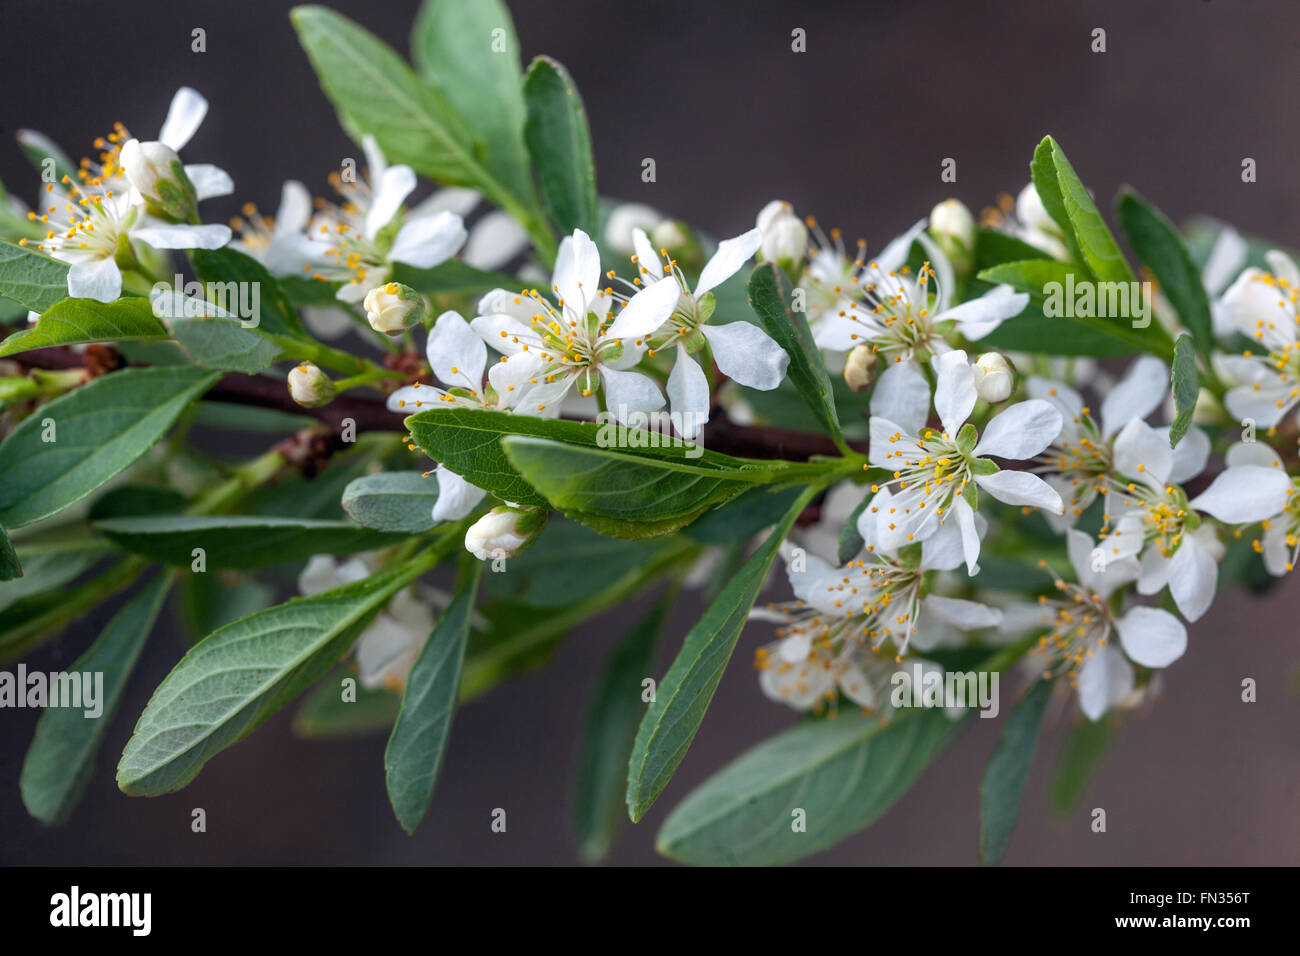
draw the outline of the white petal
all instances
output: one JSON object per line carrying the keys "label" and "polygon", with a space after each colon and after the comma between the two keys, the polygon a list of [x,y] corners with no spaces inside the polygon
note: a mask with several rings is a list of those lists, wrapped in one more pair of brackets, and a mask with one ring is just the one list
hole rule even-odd
{"label": "white petal", "polygon": [[608,337],[617,339],[638,338],[651,335],[671,316],[680,299],[680,287],[674,278],[666,281],[651,283],[633,295],[616,317],[606,333]]}
{"label": "white petal", "polygon": [[463,217],[469,215],[481,199],[481,194],[472,189],[460,187],[441,188],[409,209],[409,213],[412,218],[419,218],[445,211],[451,212]]}
{"label": "white petal", "polygon": [[1300,284],[1300,269],[1292,259],[1285,253],[1276,249],[1270,249],[1265,254],[1265,259],[1273,275],[1286,282],[1293,292]]}
{"label": "white petal", "polygon": [[404,165],[385,168],[375,181],[372,170],[372,184],[374,192],[370,207],[367,211],[364,224],[364,233],[367,239],[374,238],[380,230],[390,223],[406,199],[416,187],[416,176],[411,167]]}
{"label": "white petal", "polygon": [[982,296],[968,301],[936,316],[933,321],[956,320],[962,335],[971,340],[977,340],[992,332],[1005,320],[1020,314],[1029,302],[1029,294],[1017,293],[1009,285],[999,285]]}
{"label": "white petal", "polygon": [[1082,398],[1074,389],[1059,382],[1031,375],[1026,381],[1026,391],[1030,398],[1052,402],[1062,412],[1062,431],[1060,436],[1065,443],[1073,443],[1078,433],[1078,420],[1081,416],[1084,405]]}
{"label": "white petal", "polygon": [[957,522],[950,521],[942,523],[941,527],[925,540],[922,547],[922,555],[920,567],[926,570],[952,570],[960,566],[965,560],[961,530]]}
{"label": "white petal", "polygon": [[1041,452],[1056,439],[1061,432],[1063,421],[1059,408],[1050,402],[1038,399],[1031,399],[1007,407],[990,421],[973,451],[974,455],[991,455],[1014,460],[1029,459]]}
{"label": "white petal", "polygon": [[448,386],[470,388],[476,394],[480,393],[482,380],[487,360],[487,349],[482,340],[460,314],[449,310],[438,317],[429,335],[426,347],[426,355],[434,375]]}
{"label": "white petal", "polygon": [[1001,622],[1002,614],[999,610],[974,601],[951,598],[932,594],[923,599],[923,615],[934,615],[944,622],[965,630],[973,630],[988,627],[997,626]]}
{"label": "white petal", "polygon": [[132,237],[139,239],[158,249],[216,249],[225,246],[233,236],[228,226],[215,224],[203,225],[159,225],[137,228],[131,232]]}
{"label": "white petal", "polygon": [[973,576],[978,573],[978,559],[980,548],[980,538],[975,519],[975,515],[970,506],[963,497],[958,495],[950,512],[955,515],[961,534],[963,554],[967,567],[969,575]]}
{"label": "white petal", "polygon": [[[476,317],[470,323],[472,330],[494,349],[507,355],[519,353],[528,345],[535,354],[541,341],[526,322],[522,322],[510,314],[500,313],[491,313]],[[541,355],[534,356],[541,362]]]}
{"label": "white petal", "polygon": [[664,398],[654,381],[639,372],[614,370],[602,365],[600,372],[605,384],[606,394],[606,407],[620,423],[626,424],[628,416],[635,412],[650,412],[663,406]]}
{"label": "white petal", "polygon": [[1145,667],[1160,668],[1168,666],[1183,655],[1187,644],[1186,627],[1171,614],[1161,609],[1142,606],[1133,608],[1115,623],[1125,652],[1135,662]]}
{"label": "white petal", "polygon": [[67,279],[68,295],[75,298],[87,298],[102,302],[113,302],[121,296],[122,276],[113,258],[103,258],[75,264],[70,267]]}
{"label": "white petal", "polygon": [[1026,472],[1007,470],[1001,470],[990,475],[976,475],[974,479],[977,485],[1005,504],[1043,508],[1048,513],[1063,514],[1063,503],[1057,491],[1036,475]]}
{"label": "white petal", "polygon": [[1292,396],[1293,386],[1279,376],[1270,376],[1269,383],[1257,386],[1247,385],[1230,389],[1225,395],[1224,403],[1229,413],[1240,421],[1252,420],[1260,427],[1269,428],[1276,426],[1294,403]]}
{"label": "white petal", "polygon": [[418,268],[432,268],[451,258],[464,244],[467,233],[462,219],[454,213],[442,212],[432,217],[409,220],[401,227],[394,240],[389,256],[390,261],[406,263]]}
{"label": "white petal", "polygon": [[667,382],[667,390],[675,426],[683,438],[694,439],[698,434],[700,426],[707,422],[710,403],[710,393],[708,380],[700,366],[679,342],[675,364]]}
{"label": "white petal", "polygon": [[1228,524],[1249,523],[1266,519],[1281,512],[1287,500],[1291,485],[1290,477],[1282,470],[1258,465],[1242,465],[1228,468],[1217,476],[1208,488],[1189,503],[1193,508],[1203,511]]}
{"label": "white petal", "polygon": [[1112,644],[1098,648],[1082,667],[1077,680],[1079,700],[1082,711],[1092,721],[1097,721],[1116,703],[1123,700],[1132,692],[1134,685],[1134,674],[1131,666],[1120,651]]}
{"label": "white petal", "polygon": [[[1211,450],[1210,438],[1199,427],[1191,426],[1176,448],[1172,449],[1170,474],[1168,480],[1177,484],[1181,484],[1200,474],[1206,466]],[[1155,428],[1155,432],[1168,442],[1170,427]]]}
{"label": "white petal", "polygon": [[1150,356],[1143,356],[1136,360],[1123,378],[1103,399],[1101,407],[1101,421],[1104,438],[1109,438],[1133,419],[1143,419],[1157,407],[1163,399],[1169,384],[1169,370],[1162,361]]}
{"label": "white petal", "polygon": [[187,144],[202,122],[208,109],[208,103],[198,92],[188,87],[181,87],[174,96],[169,107],[169,111],[158,136],[159,141],[178,152]]}
{"label": "white petal", "polygon": [[937,381],[934,399],[936,409],[945,431],[951,439],[955,438],[972,411],[977,399],[973,369],[968,363],[966,353],[960,349],[937,356],[934,360],[937,376]]}
{"label": "white petal", "polygon": [[432,511],[432,516],[435,521],[456,521],[468,516],[485,496],[486,492],[476,487],[460,476],[443,466],[439,466],[434,472],[440,489]]}
{"label": "white petal", "polygon": [[722,373],[742,385],[759,390],[772,390],[784,380],[790,357],[764,330],[747,321],[739,320],[723,325],[705,325],[701,329],[710,345],[714,360]]}
{"label": "white petal", "polygon": [[500,268],[524,252],[530,244],[529,234],[516,218],[501,210],[493,210],[482,217],[472,226],[462,257],[465,263],[475,268],[489,270]]}
{"label": "white petal", "polygon": [[647,235],[644,230],[638,227],[633,230],[633,245],[636,256],[636,263],[642,282],[648,284],[664,278],[663,265]]}
{"label": "white petal", "polygon": [[870,398],[870,410],[872,415],[895,422],[910,434],[918,434],[927,421],[930,407],[930,387],[927,379],[913,361],[890,364],[877,381]]}
{"label": "white petal", "polygon": [[1254,465],[1271,468],[1281,469],[1283,465],[1281,457],[1266,443],[1261,441],[1243,442],[1235,443],[1228,448],[1225,457],[1225,462],[1228,468],[1244,465]]}
{"label": "white petal", "polygon": [[1134,418],[1127,423],[1114,440],[1114,471],[1119,475],[1143,480],[1154,487],[1162,487],[1167,481],[1172,468],[1172,454],[1167,437],[1163,437],[1140,418]]}
{"label": "white petal", "polygon": [[532,351],[517,353],[508,357],[505,361],[497,361],[488,368],[489,381],[501,404],[506,407],[514,407],[536,386],[542,385],[541,379],[546,363]]}
{"label": "white petal", "polygon": [[1191,535],[1186,535],[1170,561],[1168,586],[1172,597],[1183,616],[1189,621],[1196,621],[1207,611],[1214,598],[1217,585],[1217,564],[1212,555]]}
{"label": "white petal", "polygon": [[1245,265],[1247,258],[1247,244],[1232,226],[1225,226],[1219,233],[1202,270],[1202,283],[1210,297],[1217,297],[1239,273]]}
{"label": "white petal", "polygon": [[274,231],[276,235],[299,232],[306,228],[312,215],[312,206],[310,193],[300,181],[288,180],[283,184],[280,203],[275,216]]}
{"label": "white petal", "polygon": [[600,291],[600,271],[599,252],[595,244],[586,233],[576,228],[573,234],[562,239],[556,261],[553,279],[556,292],[569,308],[579,310]]}
{"label": "white petal", "polygon": [[1145,595],[1157,594],[1165,588],[1169,579],[1171,559],[1164,554],[1154,542],[1141,553],[1140,572],[1137,582],[1138,593]]}
{"label": "white petal", "polygon": [[[1115,558],[1103,544],[1099,550],[1088,534],[1072,528],[1067,534],[1068,550],[1071,563],[1081,586],[1107,599],[1119,586],[1136,580],[1139,574],[1139,565],[1134,557]],[[1096,560],[1100,558],[1101,570],[1094,570]]]}
{"label": "white petal", "polygon": [[897,270],[907,261],[911,247],[925,227],[929,220],[923,219],[918,221],[906,232],[890,242],[880,254],[871,260],[877,265],[880,271],[887,273]]}
{"label": "white petal", "polygon": [[233,180],[226,171],[212,164],[194,164],[183,167],[187,176],[195,188],[196,197],[199,201],[231,194],[234,190]]}
{"label": "white petal", "polygon": [[741,235],[721,242],[716,252],[705,265],[693,290],[695,295],[699,297],[720,285],[734,274],[755,255],[762,242],[762,231],[755,228]]}

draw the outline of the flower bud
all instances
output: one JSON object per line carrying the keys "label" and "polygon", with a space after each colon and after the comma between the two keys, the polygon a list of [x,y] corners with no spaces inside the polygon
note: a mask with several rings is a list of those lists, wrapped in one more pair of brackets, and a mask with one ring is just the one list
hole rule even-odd
{"label": "flower bud", "polygon": [[291,396],[295,402],[305,407],[315,407],[327,404],[333,399],[335,390],[333,383],[320,368],[310,363],[303,362],[290,371],[288,377],[288,386]]}
{"label": "flower bud", "polygon": [[973,367],[975,388],[979,398],[991,404],[1005,401],[1013,391],[1015,371],[1008,359],[1000,353],[988,352],[979,356]]}
{"label": "flower bud", "polygon": [[697,270],[703,265],[704,257],[703,250],[696,235],[687,224],[679,220],[665,219],[654,228],[649,237],[656,249],[666,250],[670,257],[676,260],[687,270]]}
{"label": "flower bud", "polygon": [[843,374],[844,380],[853,391],[861,391],[871,384],[875,366],[877,362],[877,355],[871,346],[864,344],[859,344],[850,351],[846,359]]}
{"label": "flower bud", "polygon": [[193,185],[186,174],[179,155],[164,143],[154,141],[142,143],[135,138],[124,144],[120,152],[119,161],[126,179],[143,197],[150,213],[174,221],[187,221],[195,214],[197,207],[197,196]]}
{"label": "flower bud", "polygon": [[783,200],[773,200],[765,205],[756,218],[756,226],[765,234],[778,218],[787,216],[795,217],[792,205],[788,202]]}
{"label": "flower bud", "polygon": [[388,282],[369,291],[364,298],[363,305],[369,324],[377,331],[393,336],[398,334],[422,321],[425,315],[424,297],[408,286],[394,282]]}
{"label": "flower bud", "polygon": [[929,219],[929,231],[952,262],[956,271],[962,275],[968,273],[973,263],[973,254],[975,238],[975,221],[969,210],[959,199],[948,199],[934,206]]}
{"label": "flower bud", "polygon": [[634,229],[639,228],[650,234],[664,221],[664,217],[654,208],[642,203],[624,203],[614,208],[609,215],[605,230],[605,242],[617,253],[629,256],[635,253],[633,238]]}
{"label": "flower bud", "polygon": [[493,509],[472,525],[467,531],[465,537],[465,548],[480,560],[486,560],[515,557],[527,548],[536,538],[544,528],[549,515],[545,509],[502,506]]}
{"label": "flower bud", "polygon": [[775,262],[791,275],[797,272],[807,251],[808,245],[808,231],[804,223],[795,216],[787,214],[782,216],[777,216],[763,232],[763,238],[759,253],[759,259],[763,262]]}

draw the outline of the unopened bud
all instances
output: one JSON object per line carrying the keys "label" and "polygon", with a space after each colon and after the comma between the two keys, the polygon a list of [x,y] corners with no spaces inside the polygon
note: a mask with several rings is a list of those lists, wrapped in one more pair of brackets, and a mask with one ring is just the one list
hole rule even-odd
{"label": "unopened bud", "polygon": [[934,206],[929,219],[929,231],[944,252],[952,262],[956,271],[962,275],[968,273],[974,261],[975,221],[969,210],[959,199],[948,199]]}
{"label": "unopened bud", "polygon": [[605,242],[617,253],[630,256],[635,252],[633,237],[634,230],[639,228],[648,233],[652,233],[664,220],[664,216],[652,207],[641,203],[625,203],[614,208],[609,215],[605,230]]}
{"label": "unopened bud", "polygon": [[666,251],[672,259],[677,260],[686,270],[697,270],[703,265],[704,253],[697,236],[684,221],[667,219],[656,225],[649,236],[655,248]]}
{"label": "unopened bud", "polygon": [[368,322],[375,330],[392,336],[397,335],[422,321],[425,315],[424,297],[408,286],[394,282],[389,282],[371,289],[365,296],[363,304]]}
{"label": "unopened bud", "polygon": [[766,204],[756,217],[756,226],[765,234],[778,218],[795,216],[793,207],[789,202],[782,200],[773,200]]}
{"label": "unopened bud", "polygon": [[998,352],[988,352],[979,356],[973,367],[975,388],[979,398],[991,404],[1001,402],[1009,398],[1013,390],[1015,370],[1007,358]]}
{"label": "unopened bud", "polygon": [[759,253],[760,262],[776,262],[789,274],[794,275],[800,268],[808,247],[808,231],[804,223],[793,215],[783,215],[775,218],[763,232],[763,238]]}
{"label": "unopened bud", "polygon": [[333,399],[335,391],[334,384],[322,370],[313,364],[303,362],[290,371],[288,377],[288,386],[292,399],[300,405],[307,407],[315,407],[327,404]]}
{"label": "unopened bud", "polygon": [[514,557],[526,550],[545,527],[549,513],[543,508],[521,508],[502,506],[493,509],[472,525],[467,531],[465,537],[465,548],[480,560],[487,560]]}
{"label": "unopened bud", "polygon": [[877,356],[871,345],[859,344],[850,351],[845,361],[843,376],[846,383],[853,391],[861,391],[872,383]]}
{"label": "unopened bud", "polygon": [[119,161],[125,178],[142,195],[149,211],[155,215],[174,221],[186,221],[196,212],[197,196],[193,185],[186,174],[179,155],[167,145],[157,141],[143,142],[133,139],[124,144],[120,152]]}

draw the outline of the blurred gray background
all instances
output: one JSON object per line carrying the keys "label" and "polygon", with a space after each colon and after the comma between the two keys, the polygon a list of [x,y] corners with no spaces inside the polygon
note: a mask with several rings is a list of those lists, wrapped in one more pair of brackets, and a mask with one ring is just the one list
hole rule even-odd
{"label": "blurred gray background", "polygon": [[[512,2],[525,59],[546,52],[569,66],[589,109],[602,193],[651,203],[723,236],[748,228],[761,204],[777,196],[877,248],[950,194],[976,209],[1025,184],[1032,147],[1051,131],[1106,210],[1119,185],[1132,184],[1176,219],[1204,212],[1291,246],[1300,245],[1295,168],[1300,132],[1295,120],[1300,7],[1294,0],[1151,0],[783,3],[761,0],[733,3]],[[152,800],[126,798],[112,784],[112,764],[140,709],[184,647],[173,633],[156,634],[116,719],[88,798],[65,827],[48,831],[24,815],[16,783],[36,714],[0,711],[0,862],[34,864],[562,864],[576,861],[569,820],[574,743],[593,681],[627,616],[575,631],[550,668],[518,680],[459,712],[434,804],[415,838],[404,836],[386,804],[382,770],[383,738],[311,743],[292,737],[285,714],[215,760],[180,794]],[[1262,600],[1226,593],[1192,629],[1188,654],[1168,671],[1158,706],[1131,718],[1073,818],[1061,819],[1047,810],[1046,791],[1064,723],[1060,714],[1044,739],[1008,864],[1295,864],[1300,861],[1300,703],[1293,689],[1300,648],[1296,582],[1288,581]],[[230,170],[238,193],[208,217],[218,222],[248,199],[273,212],[284,178],[302,178],[316,193],[349,147],[288,24],[288,3],[126,1],[110,5],[8,0],[0,7],[0,178],[24,198],[36,183],[12,139],[15,128],[40,128],[78,157],[119,118],[138,133],[156,130],[177,85],[196,86],[213,106],[186,156]],[[967,864],[976,859],[978,782],[1001,722],[975,721],[976,727],[937,761],[911,792],[876,826],[811,861],[844,864]],[[647,821],[624,830],[611,861],[624,864],[657,863],[652,837],[667,810],[723,763],[795,718],[762,698],[749,660],[769,629],[757,625],[745,634],[690,754]],[[346,2],[331,3],[404,51],[416,2]],[[82,627],[30,666],[66,666],[94,635]],[[661,670],[700,608],[687,596],[661,647]],[[1109,833],[1089,832],[1088,809],[1107,808]],[[489,832],[492,808],[508,809],[508,833]],[[190,53],[190,30],[207,29],[207,54]],[[207,809],[208,833],[189,832],[193,807]],[[1242,157],[1258,161],[1258,183],[1240,182]],[[1259,702],[1240,703],[1243,677],[1258,681]],[[958,160],[956,185],[938,179],[944,157]],[[656,158],[658,182],[640,182],[642,158]],[[1107,30],[1107,53],[1089,51],[1094,27]],[[807,53],[791,53],[790,34],[805,29]]]}

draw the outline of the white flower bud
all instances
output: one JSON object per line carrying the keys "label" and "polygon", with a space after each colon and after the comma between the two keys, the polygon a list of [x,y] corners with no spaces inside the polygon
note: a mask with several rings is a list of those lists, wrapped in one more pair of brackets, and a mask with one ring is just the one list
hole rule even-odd
{"label": "white flower bud", "polygon": [[514,557],[523,551],[537,536],[545,525],[548,516],[546,510],[534,508],[520,509],[507,506],[493,509],[472,525],[465,533],[465,548],[480,560],[488,560]]}
{"label": "white flower bud", "polygon": [[423,298],[413,288],[394,282],[388,282],[369,291],[364,298],[363,305],[369,323],[376,331],[391,335],[397,335],[423,320],[425,313]]}
{"label": "white flower bud", "polygon": [[1059,233],[1059,228],[1045,208],[1033,182],[1029,182],[1019,194],[1016,201],[1016,216],[1023,225],[1042,231],[1050,233]]}
{"label": "white flower bud", "polygon": [[1006,357],[996,352],[988,352],[979,356],[973,367],[975,388],[979,398],[991,404],[1005,401],[1013,391],[1015,370]]}
{"label": "white flower bud", "polygon": [[765,205],[756,218],[756,225],[764,234],[777,219],[786,216],[794,217],[793,207],[789,202],[782,200],[773,200]]}
{"label": "white flower bud", "polygon": [[843,376],[846,383],[853,391],[861,391],[871,384],[877,359],[877,355],[871,346],[864,344],[859,344],[850,351],[847,357],[843,371]]}
{"label": "white flower bud", "polygon": [[643,203],[625,203],[614,208],[609,215],[605,230],[605,242],[615,251],[623,255],[634,255],[633,231],[638,227],[650,235],[663,221],[665,217],[653,208]]}
{"label": "white flower bud", "polygon": [[334,396],[334,384],[322,370],[313,364],[303,362],[290,371],[288,377],[288,386],[291,396],[296,403],[306,407],[315,407],[328,404]]}
{"label": "white flower bud", "polygon": [[763,237],[758,256],[762,262],[776,262],[789,272],[794,272],[797,265],[802,262],[808,247],[808,231],[804,223],[793,215],[784,215],[776,218],[763,233]]}
{"label": "white flower bud", "polygon": [[961,201],[954,198],[946,200],[936,205],[931,212],[929,222],[929,232],[942,242],[946,239],[954,240],[969,250],[973,247],[975,236],[975,221],[970,211]]}
{"label": "white flower bud", "polygon": [[692,237],[683,229],[683,225],[675,220],[663,220],[655,226],[649,237],[656,248],[672,250],[679,250],[691,243]]}
{"label": "white flower bud", "polygon": [[125,178],[143,197],[152,213],[174,220],[187,220],[196,209],[197,200],[194,188],[187,176],[178,154],[165,144],[155,141],[143,142],[133,139],[125,143],[120,151],[119,160]]}

